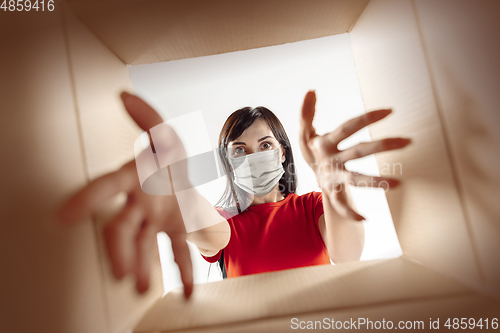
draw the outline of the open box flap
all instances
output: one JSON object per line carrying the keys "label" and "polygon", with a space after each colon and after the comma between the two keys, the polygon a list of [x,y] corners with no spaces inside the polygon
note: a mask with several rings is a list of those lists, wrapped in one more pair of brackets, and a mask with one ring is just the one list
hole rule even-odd
{"label": "open box flap", "polygon": [[[473,122],[458,119],[451,110],[444,116],[436,100],[441,96],[441,91],[436,91],[419,28],[420,24],[411,0],[403,1],[371,1],[350,34],[358,78],[366,110],[391,107],[394,113],[382,122],[370,126],[370,131],[374,140],[390,137],[410,137],[414,142],[404,150],[377,154],[377,160],[382,174],[388,167],[391,173],[386,175],[403,179],[402,186],[387,193],[388,201],[403,252],[407,256],[432,269],[452,277],[489,294],[495,289],[498,296],[500,291],[498,276],[499,261],[498,240],[500,236],[498,228],[499,214],[490,209],[482,210],[488,214],[489,229],[477,216],[469,215],[466,205],[464,178],[477,177],[497,183],[498,173],[493,174],[487,161],[494,159],[487,155],[496,153],[493,148],[486,154],[484,142],[479,142],[476,149],[481,149],[482,159],[472,158],[468,163],[466,159],[457,160],[452,150],[458,142],[459,132],[446,130],[449,122],[455,123],[454,129],[471,128]],[[462,176],[457,173],[457,166],[475,163],[481,167]],[[491,186],[484,204],[493,197],[498,197],[498,187]],[[481,111],[470,109],[469,113],[480,123],[482,118]],[[473,232],[473,225],[481,222],[484,227],[482,234]],[[485,276],[485,265],[490,265],[492,273],[488,281]],[[484,258],[480,258],[478,248],[483,248]],[[481,137],[484,129],[475,127]],[[394,166],[399,164],[397,173],[392,172]],[[451,8],[459,5],[454,2],[447,5]],[[455,92],[455,100],[459,100],[460,94]],[[480,185],[487,191],[487,186]]]}
{"label": "open box flap", "polygon": [[432,297],[470,293],[470,289],[456,281],[403,258],[345,263],[333,266],[329,265],[314,266],[245,276],[206,284],[196,285],[190,300],[185,301],[181,287],[173,290],[156,303],[145,315],[133,332],[165,331],[225,324],[284,316],[330,309],[339,309],[400,300],[411,300]]}
{"label": "open box flap", "polygon": [[369,0],[318,0],[314,1],[302,0],[267,0],[245,1],[222,0],[208,1],[201,0],[149,1],[86,1],[72,0],[70,4],[84,24],[124,62],[129,65],[137,65],[238,51],[293,42],[349,32]]}
{"label": "open box flap", "polygon": [[457,187],[468,224],[468,230],[478,258],[479,268],[484,282],[482,288],[486,294],[494,294],[500,300],[500,173],[498,169],[500,162],[500,92],[500,40],[498,36],[500,29],[500,21],[497,16],[500,11],[500,1],[484,1],[478,2],[445,0],[437,1],[414,1],[414,9],[418,20],[435,92],[437,105],[443,122],[443,131],[448,139],[451,159],[455,168]]}
{"label": "open box flap", "polygon": [[[387,329],[391,320],[394,329],[400,325],[403,329],[429,331],[433,321],[433,328],[439,327],[440,331],[449,330],[446,321],[451,318],[448,323],[453,328],[453,318],[474,318],[474,324],[467,331],[485,332],[491,330],[492,318],[496,318],[500,312],[500,303],[471,291],[471,293],[457,295],[395,301],[363,306],[352,307],[305,313],[255,320],[180,330],[169,332],[200,333],[223,333],[236,332],[241,333],[266,332],[289,332],[312,325],[325,330],[343,330],[341,324],[348,330],[366,332],[372,332],[377,330],[384,331],[384,322]],[[486,318],[488,318],[488,330],[486,328]],[[160,330],[153,333],[167,332]],[[439,318],[439,326],[435,325]]]}
{"label": "open box flap", "polygon": [[106,310],[102,300],[103,282],[101,278],[99,254],[90,217],[74,228],[61,228],[54,220],[54,209],[70,192],[85,184],[86,178],[79,137],[64,36],[59,13],[47,12],[14,13],[0,10],[0,26],[4,32],[1,37],[0,68],[0,148],[1,162],[0,225],[1,301],[0,332],[102,332],[107,330]]}
{"label": "open box flap", "polygon": [[[153,1],[128,3],[70,1],[73,8],[95,35],[69,17],[62,21],[59,12],[26,14],[29,19],[17,21],[17,13],[2,13],[0,24],[8,33],[3,44],[8,51],[2,54],[2,66],[6,80],[1,94],[2,116],[4,203],[9,203],[2,212],[7,227],[2,242],[8,290],[2,299],[15,314],[6,318],[2,328],[10,331],[47,329],[76,332],[103,331],[116,323],[112,330],[132,327],[158,294],[140,304],[132,298],[133,282],[114,284],[107,269],[103,248],[97,246],[96,224],[89,221],[69,231],[57,228],[51,211],[63,198],[90,179],[116,166],[130,155],[111,156],[118,147],[133,147],[128,130],[122,143],[98,146],[107,134],[92,132],[92,126],[102,120],[111,127],[115,122],[103,114],[110,112],[116,116],[119,126],[109,131],[120,136],[125,114],[119,115],[119,90],[130,86],[125,64],[138,64],[212,54],[324,36],[349,31],[364,7],[367,1],[317,1],[304,16],[295,4],[306,6],[306,1],[259,2],[266,10],[256,13],[250,9],[239,16],[246,24],[236,33],[241,21],[221,24],[214,30],[204,29],[207,17],[192,15],[199,8],[214,13],[201,2],[187,15],[165,19],[163,11],[154,17],[155,9],[182,3]],[[156,304],[137,329],[163,324],[161,316],[172,319],[178,306],[187,311],[184,315],[199,324],[235,319],[209,310],[213,304],[234,314],[236,319],[257,318],[303,310],[319,311],[321,306],[337,308],[359,304],[380,305],[380,301],[400,300],[427,295],[471,295],[454,279],[482,288],[485,280],[493,291],[498,291],[498,203],[488,201],[487,210],[481,208],[482,182],[490,182],[492,169],[481,162],[478,170],[475,164],[455,164],[474,155],[462,146],[444,143],[455,138],[437,129],[462,131],[464,122],[453,123],[455,101],[473,102],[484,101],[470,85],[464,83],[461,70],[474,67],[476,55],[450,67],[461,79],[450,80],[450,70],[441,66],[460,52],[460,48],[443,49],[439,41],[453,33],[432,39],[434,29],[442,29],[430,3],[373,0],[350,35],[366,108],[395,107],[393,128],[372,126],[373,138],[395,134],[416,135],[415,149],[406,152],[379,154],[379,163],[396,161],[403,156],[413,166],[404,176],[404,188],[387,196],[405,255],[423,265],[401,259],[312,268],[321,275],[282,272],[247,277],[198,287],[197,302],[184,303],[180,291],[173,292]],[[260,309],[265,294],[250,293],[260,279],[264,280],[269,296],[277,290],[286,307],[278,307],[276,301],[267,300],[267,308]],[[481,128],[492,126],[496,113],[472,113],[475,119],[490,119],[479,124]],[[464,2],[440,0],[442,14]],[[188,29],[173,29],[169,22],[185,24],[202,28],[192,34]],[[244,288],[248,291],[236,303],[228,292]],[[180,317],[164,327],[187,327],[186,317]],[[482,27],[495,26],[476,17],[470,21]],[[498,153],[496,148],[487,147],[481,158]],[[457,178],[462,185],[470,193],[462,196],[457,189]],[[415,7],[424,25],[419,35]],[[461,6],[460,17],[475,12]],[[400,37],[396,43],[384,44],[392,35]],[[495,66],[490,56],[478,59]],[[339,4],[348,5],[344,11],[332,9]],[[430,49],[427,58],[421,49],[424,44]],[[465,126],[466,134],[476,133],[473,127]],[[451,152],[458,159],[442,158]],[[488,100],[488,105],[500,105],[496,100]],[[259,21],[257,32],[249,29]],[[413,43],[423,36],[425,43]],[[411,159],[418,150],[420,159]],[[232,37],[224,41],[226,30]],[[267,20],[257,21],[260,13]],[[381,61],[368,62],[372,56]],[[87,55],[93,64],[85,64]],[[500,95],[494,90],[488,97]],[[448,174],[455,169],[455,178]],[[149,13],[154,19],[148,22]]]}
{"label": "open box flap", "polygon": [[[131,92],[132,88],[127,66],[119,59],[103,44],[75,17],[70,8],[66,8],[64,19],[64,26],[66,30],[68,51],[77,117],[86,173],[89,180],[93,180],[102,175],[116,170],[124,164],[134,159],[134,143],[140,134],[140,130],[125,110],[119,94],[122,90]],[[111,332],[123,332],[136,324],[149,306],[164,294],[158,248],[154,245],[154,254],[151,260],[150,286],[147,294],[139,295],[135,289],[135,279],[129,276],[122,281],[117,281],[111,271],[105,246],[102,237],[102,226],[119,212],[126,200],[127,195],[123,194],[107,202],[99,213],[94,216],[96,243],[98,247],[102,282],[104,286],[102,290],[104,303],[110,326]]]}

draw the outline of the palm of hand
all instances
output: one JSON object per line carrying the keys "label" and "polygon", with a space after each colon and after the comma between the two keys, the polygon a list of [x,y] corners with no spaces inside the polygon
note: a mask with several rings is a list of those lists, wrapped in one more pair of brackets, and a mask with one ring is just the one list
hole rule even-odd
{"label": "palm of hand", "polygon": [[360,158],[375,153],[402,148],[412,142],[408,139],[400,138],[391,138],[378,141],[362,143],[345,150],[338,150],[338,144],[345,139],[366,126],[382,119],[391,113],[391,110],[380,110],[369,112],[359,117],[349,120],[334,131],[323,135],[318,135],[312,124],[315,112],[316,94],[311,91],[306,94],[302,110],[300,141],[301,148],[304,158],[314,171],[320,187],[334,208],[341,216],[359,221],[363,219],[348,203],[345,190],[347,185],[392,188],[399,184],[399,180],[382,177],[375,177],[351,172],[345,167],[345,163],[350,160]]}
{"label": "palm of hand", "polygon": [[[191,295],[193,287],[193,273],[189,248],[186,242],[186,230],[175,195],[152,195],[144,192],[139,181],[136,160],[132,160],[116,171],[97,178],[71,197],[58,212],[58,219],[64,224],[72,224],[82,220],[88,213],[97,211],[104,201],[122,192],[127,193],[127,202],[120,212],[103,227],[104,241],[114,276],[119,279],[128,274],[136,275],[136,289],[141,293],[145,292],[149,287],[150,262],[156,242],[156,234],[160,231],[165,231],[171,240],[175,260],[179,267],[186,297]],[[160,116],[148,105],[138,97],[124,93],[122,97],[125,107],[133,119],[143,130],[147,131],[163,122]],[[164,157],[157,153],[158,158],[163,157],[167,162],[182,159],[185,153],[182,143],[173,130],[167,126],[160,141],[166,145]]]}

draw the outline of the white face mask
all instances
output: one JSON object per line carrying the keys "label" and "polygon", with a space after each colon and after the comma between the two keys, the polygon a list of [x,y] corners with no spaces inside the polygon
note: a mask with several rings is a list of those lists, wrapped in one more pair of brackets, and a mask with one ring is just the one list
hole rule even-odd
{"label": "white face mask", "polygon": [[229,162],[233,169],[236,185],[245,191],[258,197],[264,196],[271,192],[282,176],[285,172],[280,160],[280,147],[274,150],[259,152],[235,158],[229,156]]}

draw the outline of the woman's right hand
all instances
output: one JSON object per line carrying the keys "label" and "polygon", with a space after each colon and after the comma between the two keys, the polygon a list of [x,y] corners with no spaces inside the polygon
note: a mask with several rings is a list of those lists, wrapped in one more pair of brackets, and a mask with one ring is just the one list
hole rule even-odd
{"label": "woman's right hand", "polygon": [[[186,230],[175,195],[151,195],[144,192],[141,188],[136,167],[136,162],[133,160],[122,166],[119,170],[102,176],[94,180],[71,197],[61,208],[58,213],[58,218],[64,225],[70,225],[81,221],[83,217],[97,210],[104,201],[122,192],[127,193],[127,202],[119,213],[105,224],[103,231],[106,248],[114,276],[119,279],[129,274],[136,275],[136,288],[141,294],[149,288],[150,262],[152,255],[152,250],[155,246],[157,233],[163,231],[167,233],[171,240],[175,261],[179,267],[184,290],[185,297],[189,298],[193,289],[193,271],[189,248],[186,242]],[[137,124],[145,131],[163,122],[162,117],[139,97],[124,92],[121,96],[126,109]],[[168,132],[169,138],[163,138],[169,144],[168,151],[174,154],[182,154],[184,149],[180,140],[173,130]]]}

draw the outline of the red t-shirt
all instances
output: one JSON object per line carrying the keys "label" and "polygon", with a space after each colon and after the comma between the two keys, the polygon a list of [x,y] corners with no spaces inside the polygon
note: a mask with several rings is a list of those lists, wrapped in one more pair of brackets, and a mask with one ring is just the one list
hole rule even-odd
{"label": "red t-shirt", "polygon": [[[300,196],[294,193],[288,194],[286,198],[278,202],[266,203],[248,207],[245,211],[232,217],[220,207],[216,207],[220,214],[227,219],[231,229],[231,238],[224,251],[224,258],[228,279],[244,275],[315,265],[331,264],[329,256],[318,226],[318,220],[323,213],[322,192],[311,192]],[[213,263],[218,261],[222,250],[212,257],[201,256],[207,261]]]}

